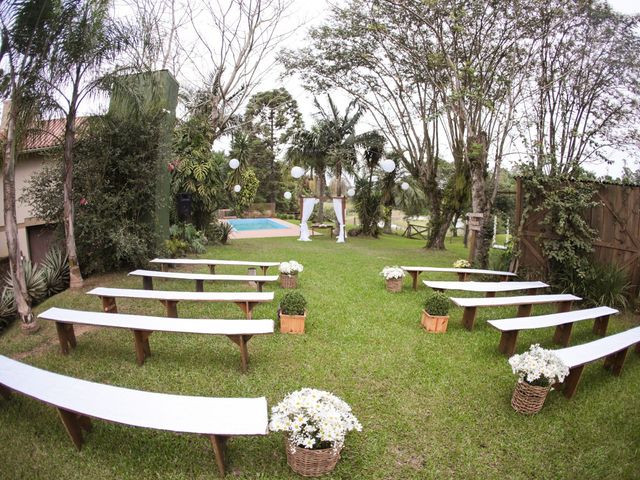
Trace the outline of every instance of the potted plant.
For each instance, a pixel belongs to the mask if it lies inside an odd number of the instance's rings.
[[[555,382],[561,383],[569,373],[569,369],[553,351],[541,348],[539,344],[533,344],[528,351],[521,354],[513,355],[509,360],[513,373],[517,374],[519,378],[512,396],[511,405],[516,411],[526,414],[534,414],[540,411],[548,393]]]
[[[306,314],[306,306],[307,302],[303,295],[296,291],[291,292],[287,292],[283,297],[280,303],[280,307],[278,311],[278,315],[280,323],[280,333],[304,333]]]
[[[424,304],[424,309],[422,313],[422,317],[421,324],[427,331],[437,333],[445,333],[448,325],[450,302],[449,298],[443,292],[433,292],[426,297]]]
[[[287,262],[282,262],[279,267],[280,277],[279,276],[281,287],[287,289],[293,289],[297,288],[297,282],[298,274],[303,271],[303,266],[299,263],[293,260]]]
[[[397,266],[387,266],[379,273],[384,277],[386,281],[386,288],[388,291],[396,293],[402,291],[403,278],[405,275],[405,271],[401,268]]]
[[[285,445],[288,465],[297,473],[304,476],[318,476],[332,471],[340,457],[346,435],[351,430],[361,431],[361,426],[348,404],[330,392],[308,388],[304,388],[289,394],[278,404],[272,408],[269,426],[271,431],[281,431],[286,433]]]

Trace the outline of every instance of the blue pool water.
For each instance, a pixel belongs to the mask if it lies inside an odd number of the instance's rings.
[[[257,219],[228,219],[227,222],[237,231],[263,230],[274,229],[283,229],[288,228],[272,220],[263,218],[259,218]]]

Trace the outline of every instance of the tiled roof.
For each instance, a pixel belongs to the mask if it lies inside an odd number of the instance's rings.
[[[40,151],[62,145],[64,136],[65,123],[66,119],[62,118],[40,121],[34,127],[28,131],[23,145],[22,152]],[[78,117],[76,120],[76,128],[80,127],[88,117]]]

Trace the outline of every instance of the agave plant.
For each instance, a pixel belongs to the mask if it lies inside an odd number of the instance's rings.
[[[47,293],[47,286],[43,272],[40,269],[34,268],[30,260],[26,259],[22,260],[27,290],[27,295],[31,303],[33,304],[45,298]],[[5,275],[4,283],[9,289],[13,289],[13,284],[10,272]],[[13,297],[13,291],[11,293]]]
[[[17,312],[13,291],[12,288],[4,287],[0,296],[0,319],[7,319],[15,316]]]
[[[64,291],[69,286],[69,276],[68,255],[59,248],[51,247],[41,265],[41,269],[46,285],[46,296],[48,297]]]

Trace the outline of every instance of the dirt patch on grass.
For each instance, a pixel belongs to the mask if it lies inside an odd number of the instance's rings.
[[[11,356],[16,360],[22,360],[28,357],[41,355],[43,353],[53,347],[58,347],[58,338],[49,338],[44,342],[27,351],[20,352]],[[99,327],[88,325],[75,325],[74,329],[76,337],[79,337],[86,333],[95,330]]]

